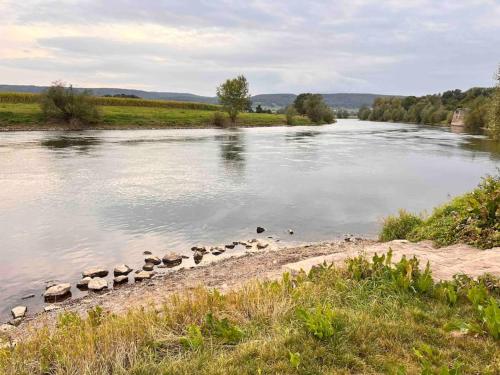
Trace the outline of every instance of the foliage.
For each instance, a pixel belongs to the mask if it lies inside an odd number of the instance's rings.
[[[500,175],[495,177],[491,176],[484,178],[477,188],[471,192],[463,195],[442,206],[435,209],[431,216],[423,220],[402,210],[399,217],[388,217],[385,221],[380,236],[381,241],[389,241],[393,239],[407,239],[412,241],[433,240],[439,247],[461,242],[482,248],[489,248],[500,246]]]
[[[95,104],[90,101],[91,91],[86,91],[76,92],[71,86],[67,87],[62,82],[56,82],[41,94],[40,99],[40,106],[44,117],[48,119],[61,119],[69,123],[80,124],[89,124],[96,123],[100,120],[100,115]]]
[[[358,112],[358,118],[361,120],[403,122],[434,125],[437,124],[450,124],[453,112],[458,108],[467,108],[468,110],[465,120],[466,126],[472,130],[480,129],[486,125],[487,115],[493,93],[493,89],[489,88],[472,88],[464,92],[460,90],[453,90],[447,91],[441,94],[428,95],[420,97],[410,96],[404,98],[396,97],[380,97],[375,99],[372,108],[362,107]]]
[[[219,111],[217,111],[213,113],[212,124],[217,127],[224,127],[226,122],[226,119],[223,113]]]
[[[325,123],[329,124],[335,122],[335,114],[331,108],[327,106],[321,94],[302,94],[297,97],[297,99],[301,98],[296,105],[296,109],[299,114],[302,114],[303,111],[312,122],[317,123]]]
[[[307,111],[305,105],[304,105],[306,100],[310,98],[313,94],[309,93],[301,93],[295,98],[294,102],[294,106],[297,111],[300,115],[306,115]]]
[[[406,239],[409,234],[419,225],[422,223],[422,219],[417,216],[410,213],[402,209],[399,212],[398,216],[389,216],[384,219],[383,226],[379,236],[379,240],[385,242],[400,239]]]
[[[235,78],[227,80],[217,88],[217,94],[220,103],[223,107],[225,111],[227,111],[232,122],[235,123],[238,113],[247,109],[251,100],[249,93],[249,86],[248,82],[244,76],[241,75]]]
[[[287,125],[294,125],[294,120],[298,113],[294,106],[290,105],[286,107],[285,112],[286,121]]]
[[[491,104],[488,115],[488,124],[487,128],[490,135],[493,140],[500,141],[500,66],[496,77],[498,82]]]
[[[500,367],[500,348],[495,336],[498,326],[498,294],[489,285],[490,278],[474,280],[460,276],[446,283],[458,295],[454,307],[434,293],[439,287],[428,274],[433,287],[420,290],[418,286],[426,271],[420,271],[418,261],[406,259],[393,263],[391,252],[369,259],[359,257],[350,259],[355,268],[344,269],[327,265],[316,268],[308,274],[286,275],[279,281],[252,282],[225,294],[201,288],[191,290],[169,297],[161,309],[140,309],[116,316],[105,314],[97,308],[84,320],[74,313],[61,314],[56,328],[41,327],[10,349],[0,349],[0,373],[5,374],[187,374],[195,373],[214,374],[334,373],[455,374],[493,374]],[[481,295],[487,289],[487,298],[471,298],[479,303],[476,308],[467,296]],[[449,333],[448,329],[462,329],[459,339]],[[349,269],[360,270],[356,277]],[[97,326],[94,314],[99,316]]]
[[[131,106],[113,106],[103,106],[99,108],[102,115],[101,121],[94,127],[118,129],[125,128],[157,128],[200,127],[213,126],[214,111],[210,110]],[[47,126],[42,116],[38,104],[0,104],[0,127],[21,129]],[[286,115],[249,113],[243,112],[238,117],[237,126],[271,126],[286,125]],[[297,116],[293,119],[296,125],[305,125],[312,124],[310,120],[303,116]],[[62,124],[58,124],[62,129],[67,128]],[[55,124],[49,125],[52,129]],[[224,116],[228,122],[227,115]]]
[[[111,97],[101,97],[91,96],[89,99],[92,103],[98,106],[144,107],[149,108],[167,108],[190,109],[213,111],[220,110],[220,106],[211,104],[191,102],[174,101],[170,100],[155,100],[132,98],[127,97],[129,96]],[[9,104],[35,104],[40,102],[41,98],[41,94],[21,93],[0,93],[0,103]]]

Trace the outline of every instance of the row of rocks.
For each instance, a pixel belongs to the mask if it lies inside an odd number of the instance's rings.
[[[139,282],[144,280],[151,279],[154,274],[154,267],[169,268],[175,267],[180,265],[184,259],[188,259],[190,257],[173,253],[168,253],[161,259],[157,256],[153,255],[150,251],[145,251],[145,263],[141,270],[137,270],[134,276],[134,281]],[[264,243],[256,239],[246,241],[235,241],[229,244],[222,246],[207,247],[203,246],[192,246],[194,264],[199,264],[205,255],[209,253],[216,256],[222,254],[229,249],[234,249],[237,245],[241,245],[250,250],[255,245],[257,249],[264,249],[268,247],[269,243]],[[109,287],[108,282],[105,278],[110,274],[107,269],[100,267],[93,267],[82,272],[82,279],[76,283],[76,288],[83,290],[90,290],[96,292],[104,291]],[[43,295],[45,302],[55,303],[63,301],[71,296],[71,284],[67,283],[61,283],[49,282]],[[113,271],[113,283],[116,285],[127,283],[129,279],[128,275],[134,270],[124,263],[116,266]],[[11,311],[14,320],[9,322],[9,326],[17,326],[27,314],[27,306],[16,306]],[[44,308],[45,311],[50,311],[60,308],[56,305],[49,305]],[[265,231],[263,227],[258,227],[256,232],[261,233]],[[35,295],[30,295],[28,299]],[[292,235],[293,231],[289,230]]]

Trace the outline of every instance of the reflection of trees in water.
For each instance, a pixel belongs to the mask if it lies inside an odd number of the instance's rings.
[[[322,133],[318,132],[320,131],[301,131],[297,132],[291,133],[286,134],[286,141],[294,142],[295,141],[301,142],[302,141],[307,141],[307,140],[315,137]]]
[[[491,140],[491,139],[483,137],[471,137],[460,143],[460,147],[466,150],[478,152],[485,152],[490,154],[493,160],[500,160],[500,142]]]
[[[60,136],[48,138],[41,141],[41,145],[50,149],[56,150],[61,149],[75,149],[78,151],[85,153],[89,151],[102,143],[102,139],[95,137],[82,137]]]
[[[244,156],[245,149],[244,134],[237,130],[232,133],[228,133],[216,136],[215,139],[219,142],[220,146],[220,155],[223,162],[226,167],[231,170],[241,173],[244,171],[246,162],[245,155]]]

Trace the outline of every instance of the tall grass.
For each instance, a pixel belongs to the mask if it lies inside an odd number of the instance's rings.
[[[367,260],[361,257],[349,260],[347,269],[324,266],[315,268],[307,275],[302,273],[293,277],[286,273],[280,281],[254,282],[223,295],[217,291],[200,288],[168,298],[162,307],[133,310],[122,316],[116,316],[94,307],[85,319],[73,313],[62,313],[54,330],[43,328],[33,332],[33,336],[11,349],[0,349],[0,374],[267,374],[286,373],[321,374],[376,373],[399,374],[421,373],[430,374],[494,374],[500,367],[500,347],[494,335],[500,324],[494,320],[494,313],[498,307],[498,280],[474,281],[463,277],[452,282],[436,283],[432,278],[430,268],[420,272],[416,259],[405,259],[393,265],[388,255]],[[457,326],[463,331],[458,335],[451,333]],[[454,295],[454,302],[450,303],[449,295]]]
[[[136,99],[128,98],[100,97],[93,96],[89,100],[94,104],[100,106],[127,106],[140,107],[163,108],[191,109],[213,111],[220,110],[220,106],[211,104],[190,102],[159,100]],[[40,94],[24,93],[0,93],[0,103],[16,104],[19,103],[28,104],[35,103],[39,103],[40,99]]]
[[[386,218],[379,237],[383,241],[388,241],[396,239],[407,239],[413,241],[432,240],[439,246],[445,246],[460,242],[483,248],[490,248],[500,246],[500,175],[485,177],[477,188],[471,192],[455,198],[449,202],[435,209],[431,215],[424,220],[401,209],[399,216],[390,217]]]

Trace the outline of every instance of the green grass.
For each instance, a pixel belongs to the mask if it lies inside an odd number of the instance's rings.
[[[471,192],[458,197],[435,209],[433,213],[428,218],[422,219],[403,210],[396,216],[389,216],[385,221],[379,237],[381,241],[388,241],[396,239],[407,239],[411,241],[432,240],[439,246],[444,246],[462,242],[481,248],[490,248],[500,246],[500,175],[494,177],[490,176],[483,179],[479,186]]]
[[[211,110],[202,110],[196,109],[126,106],[99,106],[103,121],[97,126],[112,127],[178,127],[202,127],[211,126],[215,112]],[[0,126],[20,128],[24,125],[31,127],[41,126],[45,125],[38,104],[13,104],[0,102]],[[274,114],[240,113],[237,122],[237,126],[265,126],[286,125],[285,115]],[[306,117],[295,117],[295,125],[306,125],[311,123]]]
[[[372,261],[362,258],[349,259],[347,270],[325,266],[313,269],[308,275],[300,274],[295,277],[285,274],[280,282],[253,282],[224,295],[215,290],[198,289],[168,298],[162,308],[135,310],[121,316],[107,314],[99,308],[92,309],[85,320],[71,313],[60,314],[56,329],[39,328],[30,339],[19,343],[12,349],[0,349],[0,374],[300,374],[497,374],[500,367],[500,346],[495,334],[500,327],[500,314],[495,321],[493,314],[498,311],[498,281],[491,278],[475,282],[462,276],[452,282],[434,283],[429,269],[420,272],[415,258],[392,265],[389,256],[375,257]],[[457,326],[463,331],[456,335]]]

